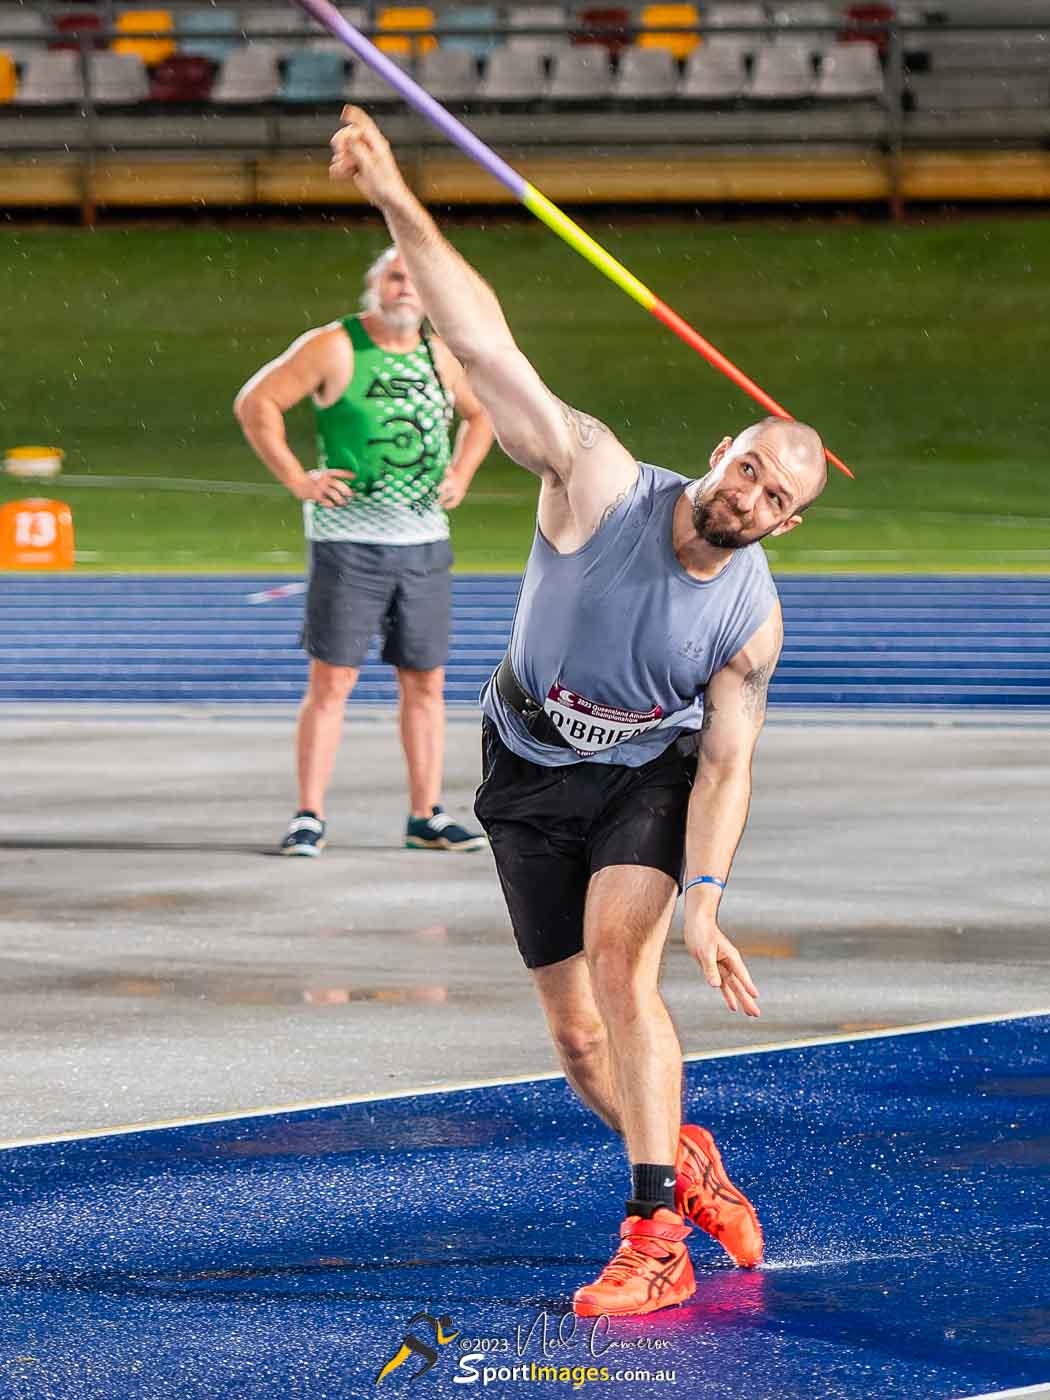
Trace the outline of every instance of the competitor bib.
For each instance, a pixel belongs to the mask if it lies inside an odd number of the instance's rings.
[[[659,705],[645,712],[622,709],[588,699],[555,683],[551,688],[543,706],[545,712],[572,749],[580,755],[593,754],[620,744],[657,726],[663,717],[663,709]]]

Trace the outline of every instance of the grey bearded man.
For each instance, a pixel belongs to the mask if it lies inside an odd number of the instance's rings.
[[[401,700],[401,734],[410,786],[406,846],[465,852],[483,847],[486,839],[456,822],[440,808],[444,729],[444,669],[449,648],[452,559],[447,512],[459,504],[493,441],[489,420],[448,347],[425,331],[420,298],[396,249],[388,248],[366,273],[363,312],[309,332],[250,379],[237,396],[235,410],[250,445],[279,480],[302,502],[311,560],[303,641],[310,660],[309,678],[297,730],[299,805],[280,846],[285,856],[318,856],[326,843],[326,795],[341,735],[345,707],[374,634],[382,635],[382,657],[397,670]],[[283,415],[307,397],[315,408],[320,468],[308,473],[289,449]],[[463,420],[453,449],[448,433],[454,409]]]

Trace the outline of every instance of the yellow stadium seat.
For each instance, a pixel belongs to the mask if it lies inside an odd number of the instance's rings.
[[[125,12],[117,17],[115,28],[122,34],[130,37],[116,39],[112,46],[113,52],[137,55],[147,67],[152,67],[174,55],[176,48],[172,13],[166,10],[136,10]],[[172,33],[172,38],[137,38],[129,36],[157,31]]]
[[[661,48],[669,50],[676,59],[686,59],[700,43],[699,36],[695,34],[660,32],[660,25],[691,26],[700,25],[700,16],[697,7],[691,3],[652,3],[644,6],[641,15],[641,25],[648,32],[638,35],[637,44],[639,48]]]
[[[17,76],[15,64],[11,54],[5,51],[0,51],[0,103],[9,103],[15,98],[17,91]]]
[[[380,11],[376,29],[402,30],[406,29],[427,31],[433,29],[436,21],[434,11],[428,6],[393,6]],[[431,33],[417,39],[407,35],[393,34],[389,36],[378,35],[375,39],[376,46],[388,54],[406,58],[425,53],[435,48],[437,41]]]

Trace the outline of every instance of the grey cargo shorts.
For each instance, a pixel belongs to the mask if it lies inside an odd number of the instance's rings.
[[[356,668],[362,665],[373,637],[380,636],[382,660],[398,668],[426,671],[444,666],[448,659],[451,613],[451,544],[447,540],[415,545],[383,545],[343,541],[309,541],[310,570],[301,645],[310,656],[332,665]]]

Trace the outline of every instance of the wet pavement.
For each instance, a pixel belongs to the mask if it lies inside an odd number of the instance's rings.
[[[330,847],[318,861],[288,861],[272,854],[292,807],[290,713],[124,710],[113,712],[1,712],[0,761],[5,797],[0,827],[0,1139],[7,1141],[118,1125],[554,1071],[544,1027],[513,945],[489,854],[451,855],[403,850],[404,795],[396,731],[389,715],[353,714],[332,795]],[[687,1053],[884,1027],[1029,1010],[1050,1006],[1047,870],[1050,805],[1050,730],[1041,722],[772,715],[757,758],[753,812],[723,909],[761,989],[764,1015],[757,1023],[729,1015],[704,985],[675,936],[667,957],[666,988]],[[466,815],[478,769],[477,720],[459,713],[450,723],[447,806]]]

